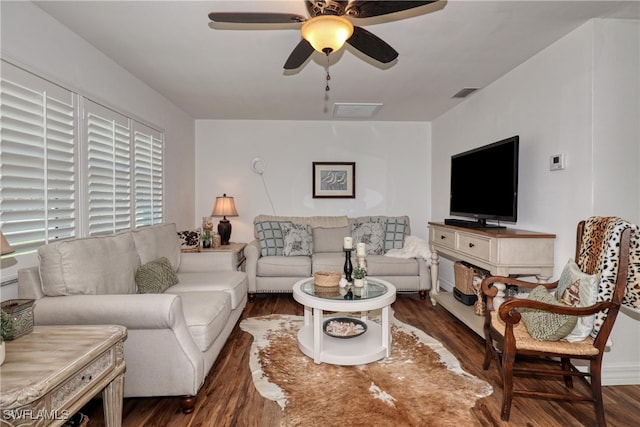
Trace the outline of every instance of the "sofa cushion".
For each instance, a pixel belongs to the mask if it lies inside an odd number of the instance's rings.
[[[370,255],[366,257],[367,265],[368,275],[375,276],[419,276],[420,272],[420,267],[418,262],[415,258],[408,259],[387,257],[383,255]]]
[[[281,226],[282,222],[278,221],[263,221],[255,223],[255,229],[257,233],[261,248],[261,256],[282,255],[284,247],[284,241],[283,232]]]
[[[136,284],[140,293],[162,293],[171,286],[178,283],[178,278],[172,268],[168,258],[162,257],[157,260],[152,261],[140,266],[135,275]]]
[[[262,257],[258,260],[257,267],[257,276],[272,277],[311,277],[311,257],[305,256],[295,256],[291,257],[285,256],[270,256],[268,257]]]
[[[198,229],[178,231],[177,234],[180,246],[181,251],[194,251],[200,248],[201,229],[197,228]]]
[[[393,218],[388,218],[385,223],[384,240],[384,253],[391,249],[403,249],[405,238],[407,235],[406,231],[407,229],[407,219],[400,217]]]
[[[231,314],[231,298],[229,294],[225,292],[209,292],[183,292],[177,293],[181,298],[185,320],[190,333],[198,347],[203,352],[207,351],[224,328]]]
[[[181,250],[175,223],[165,223],[141,228],[131,232],[135,245],[137,251],[140,257],[140,262],[144,264],[162,257],[166,257],[170,262],[174,270],[177,271],[179,267]]]
[[[279,224],[282,230],[284,243],[283,256],[310,256],[313,252],[313,242],[311,225],[303,224],[285,223],[287,222]]]
[[[48,296],[54,296],[84,294],[102,295],[107,294],[130,294],[137,293],[135,274],[141,263],[130,232],[125,232],[114,235],[66,240],[40,246],[37,251],[40,262],[40,275],[43,293]]]
[[[226,271],[221,270],[213,272],[177,272],[179,283],[166,290],[165,293],[178,293],[189,292],[212,291],[226,291],[231,297],[231,306],[233,310],[238,307],[245,297],[248,291],[248,280],[244,272],[230,270]]]
[[[334,252],[343,253],[343,240],[345,236],[351,236],[351,230],[349,226],[342,227],[319,227],[313,228],[313,253],[322,252]]]
[[[352,225],[351,234],[353,238],[354,242],[365,243],[367,250],[367,254],[380,255],[384,253],[384,228],[382,224],[374,222],[358,222],[353,224]]]
[[[312,256],[312,275],[319,271],[332,271],[343,272],[344,268],[345,258],[344,252],[322,252],[318,253],[314,253]],[[351,260],[355,263],[355,258]]]

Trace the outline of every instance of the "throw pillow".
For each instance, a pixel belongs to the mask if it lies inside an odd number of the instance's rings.
[[[408,224],[405,218],[389,218],[386,222],[385,226],[384,241],[384,253],[391,249],[403,249]]]
[[[561,302],[567,305],[575,307],[585,307],[590,306],[596,303],[599,281],[597,275],[590,275],[582,272],[573,259],[569,259],[561,274],[556,292],[556,298]],[[577,323],[573,331],[564,338],[570,342],[576,342],[584,340],[590,334],[594,327],[595,315],[578,316]]]
[[[312,255],[313,249],[312,229],[310,225],[305,224],[281,223],[280,226],[282,230],[284,243],[283,256],[308,256]]]
[[[365,243],[367,248],[367,254],[380,255],[384,253],[384,229],[382,224],[373,222],[364,222],[362,223],[353,223],[351,232],[354,243]]]
[[[256,231],[260,242],[262,256],[272,256],[276,255],[279,256],[283,255],[284,243],[283,233],[280,225],[286,222],[272,221],[262,221],[255,224]],[[289,221],[285,223],[291,224]]]
[[[164,293],[169,287],[178,283],[178,278],[176,274],[173,270],[169,260],[165,257],[162,257],[156,260],[151,261],[141,266],[137,271],[135,277],[136,284],[140,293]]]
[[[536,309],[522,308],[520,310],[523,321],[530,335],[535,339],[542,341],[556,341],[561,339],[568,335],[575,328],[577,321],[577,317],[573,316],[558,314]],[[554,305],[563,305],[555,299],[555,297],[543,286],[538,286],[530,292],[528,298],[532,300]]]
[[[198,229],[190,230],[178,231],[177,233],[180,244],[181,250],[191,250],[200,247],[200,238],[201,232],[199,228]]]

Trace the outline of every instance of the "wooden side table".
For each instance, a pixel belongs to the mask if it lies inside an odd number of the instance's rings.
[[[246,259],[244,254],[244,250],[246,246],[246,243],[236,243],[230,242],[229,245],[223,245],[216,248],[208,248],[204,249],[200,252],[216,258],[216,261],[220,261],[226,263],[230,266],[232,270],[239,270],[244,271],[244,266]]]
[[[101,392],[104,404],[105,424],[111,427],[120,427],[122,420],[122,406],[125,364],[124,359],[124,341],[127,335],[126,327],[114,325],[88,326],[36,326],[32,332],[13,341],[6,341],[6,360],[0,368],[0,416],[2,425],[59,426],[63,424],[92,398]]]

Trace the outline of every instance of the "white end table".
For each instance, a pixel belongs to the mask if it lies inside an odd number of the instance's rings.
[[[298,333],[298,344],[301,351],[313,359],[316,364],[322,362],[338,365],[357,365],[369,363],[389,356],[391,351],[390,315],[390,305],[396,300],[396,288],[387,281],[371,277],[367,277],[368,284],[363,288],[352,288],[352,292],[362,293],[353,299],[345,299],[346,289],[341,288],[338,295],[331,297],[324,296],[320,293],[316,294],[314,290],[313,278],[304,279],[293,285],[293,295],[295,300],[304,306],[304,324]],[[362,335],[351,338],[340,338],[328,336],[323,332],[324,310],[342,312],[361,312],[360,319],[367,324],[367,331]],[[368,311],[382,309],[381,324],[368,319]]]

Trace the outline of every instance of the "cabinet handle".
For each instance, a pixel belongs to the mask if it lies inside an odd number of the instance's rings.
[[[473,248],[475,245],[472,243],[470,243],[468,244],[469,248]]]
[[[442,240],[446,239],[446,236],[445,235],[441,235],[440,238]]]

